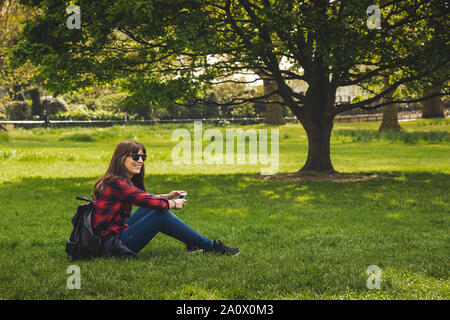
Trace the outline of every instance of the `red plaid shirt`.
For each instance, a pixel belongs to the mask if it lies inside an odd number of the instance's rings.
[[[118,234],[127,229],[128,225],[125,223],[131,213],[132,205],[150,208],[157,208],[163,211],[169,210],[169,203],[167,199],[156,196],[154,194],[148,193],[136,187],[128,180],[123,178],[110,183],[100,194],[99,198],[93,201],[94,205],[92,216],[92,227],[95,232],[100,233],[103,237],[111,232]]]

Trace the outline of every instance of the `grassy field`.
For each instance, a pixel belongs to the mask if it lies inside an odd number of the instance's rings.
[[[193,132],[193,125],[128,126],[99,129],[87,128],[13,130],[0,134],[0,299],[450,299],[449,197],[450,177],[450,119],[401,122],[405,132],[380,134],[377,130],[379,122],[335,124],[331,149],[334,168],[341,172],[361,172],[396,173],[395,177],[347,183],[260,181],[261,164],[225,165],[174,165],[171,161],[171,149],[178,143],[170,140],[173,129],[184,127]],[[72,262],[64,252],[65,242],[71,231],[70,220],[79,202],[74,199],[76,195],[88,196],[96,179],[105,171],[115,146],[123,139],[136,139],[146,146],[148,155],[146,184],[148,191],[158,194],[183,189],[189,193],[186,208],[175,213],[192,227],[204,235],[241,248],[240,256],[230,257],[185,253],[185,245],[160,233],[139,255],[137,260],[107,259]],[[307,146],[306,134],[297,123],[279,127],[256,125],[242,129],[279,129],[279,173],[294,172],[302,166],[306,158]],[[79,265],[81,272],[81,289],[68,290],[66,286],[68,265]],[[371,265],[377,265],[382,271],[380,290],[369,290],[366,284],[368,277],[366,270]]]

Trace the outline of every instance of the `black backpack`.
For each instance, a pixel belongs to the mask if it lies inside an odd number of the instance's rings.
[[[76,214],[73,216],[72,220],[73,230],[66,244],[66,253],[74,260],[95,258],[102,255],[103,248],[102,247],[102,239],[100,235],[94,234],[91,225],[91,216],[93,208],[93,202],[87,198],[81,197],[76,197],[77,200],[80,200],[88,202],[78,206]]]

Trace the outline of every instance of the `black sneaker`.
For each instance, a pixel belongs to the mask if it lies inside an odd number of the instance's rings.
[[[204,253],[209,252],[211,252],[224,255],[236,255],[240,253],[240,249],[238,248],[233,247],[229,247],[225,245],[219,240],[214,240],[212,249],[208,250],[203,250]]]
[[[186,246],[186,251],[190,253],[195,252],[202,250],[202,249],[194,245],[187,243]]]

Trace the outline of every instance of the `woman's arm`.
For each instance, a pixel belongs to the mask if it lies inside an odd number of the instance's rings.
[[[168,196],[172,196],[172,193],[177,194],[175,199],[170,199],[162,197],[155,196],[155,195],[144,191],[134,186],[132,183],[125,179],[119,179],[114,184],[113,188],[116,192],[119,199],[123,201],[130,201],[133,205],[150,208],[157,208],[166,211],[170,209],[174,209],[179,210],[185,205],[186,199],[178,199],[178,191],[172,191]]]
[[[136,187],[126,179],[118,179],[114,184],[113,189],[115,189],[118,198],[123,201],[130,201],[133,205],[150,208],[157,208],[163,211],[167,211],[172,207],[167,198],[159,197],[155,196],[155,195],[142,190]]]
[[[169,201],[170,209],[173,209],[171,208],[178,210],[182,208],[185,204],[186,200],[184,199],[170,199]]]
[[[172,191],[168,194],[165,194],[157,195],[157,197],[169,199],[169,200],[174,199],[178,199],[181,194],[185,194],[188,192],[181,190],[174,190],[176,191]]]

